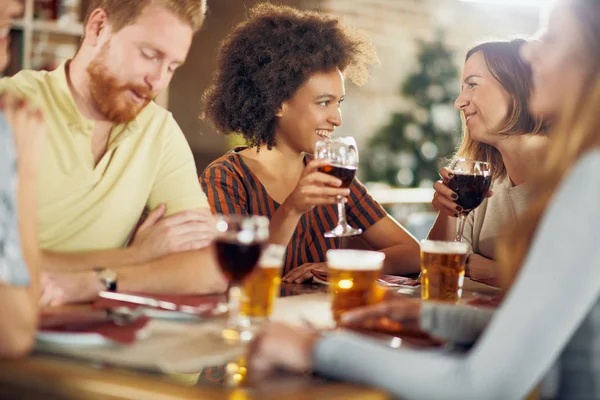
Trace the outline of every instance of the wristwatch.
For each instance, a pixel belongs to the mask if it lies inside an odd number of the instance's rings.
[[[107,268],[103,268],[99,267],[94,269],[101,283],[105,286],[107,291],[116,292],[117,290],[117,279],[118,277],[116,272]]]

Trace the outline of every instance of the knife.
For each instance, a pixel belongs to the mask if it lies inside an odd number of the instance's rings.
[[[197,306],[181,305],[171,302],[157,299],[150,297],[129,294],[105,291],[99,292],[99,297],[114,300],[151,307],[164,310],[180,312],[182,313],[198,315],[207,311],[211,311],[216,306],[212,304],[209,304]]]

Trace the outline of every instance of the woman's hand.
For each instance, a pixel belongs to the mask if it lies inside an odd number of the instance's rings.
[[[363,307],[348,311],[342,314],[341,321],[342,325],[353,326],[364,324],[365,322],[375,320],[384,317],[411,327],[418,327],[422,303],[420,299],[406,298],[397,298],[392,300],[386,301],[370,306]]]
[[[454,176],[451,170],[447,168],[440,168],[439,173],[442,179],[435,182],[433,187],[435,190],[434,197],[432,201],[433,207],[443,215],[450,217],[458,217],[460,213],[464,211],[456,202],[458,199],[458,194],[451,190],[448,185],[450,180]],[[491,197],[494,193],[490,190],[485,197]]]
[[[327,271],[327,262],[322,262],[320,263],[306,263],[291,270],[282,278],[282,282],[289,283],[302,283],[307,281],[312,278],[313,275],[311,271],[314,269],[320,271]]]
[[[313,160],[307,164],[293,192],[287,198],[281,206],[298,215],[303,214],[311,210],[317,205],[332,204],[337,204],[337,196],[346,197],[350,194],[350,190],[346,188],[340,188],[342,181],[330,175],[317,171],[321,167],[330,164],[330,160]]]

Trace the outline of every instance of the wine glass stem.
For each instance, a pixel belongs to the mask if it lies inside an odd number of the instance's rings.
[[[463,237],[464,225],[466,220],[467,214],[465,213],[460,213],[458,217],[457,226],[457,231],[455,241],[457,242],[461,242]]]
[[[344,226],[344,228],[347,224],[345,208],[346,198],[341,196],[338,196],[338,201],[337,205],[338,213],[338,221],[337,225],[340,226]]]
[[[229,290],[228,297],[228,328],[233,329],[237,331],[240,327],[240,307],[241,303],[242,289],[239,283],[232,283]]]

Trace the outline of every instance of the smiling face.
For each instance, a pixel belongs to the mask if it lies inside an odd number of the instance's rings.
[[[276,139],[278,145],[284,144],[299,152],[313,153],[317,140],[330,137],[336,127],[342,124],[340,105],[345,96],[344,77],[338,68],[327,72],[318,72],[312,75],[296,92],[292,98],[284,102],[276,115]]]
[[[109,120],[116,123],[124,123],[133,120],[137,115],[157,94],[168,86],[175,70],[185,61],[191,44],[193,33],[192,28],[163,6],[152,4],[145,8],[135,22],[112,34],[109,28],[104,30],[98,38],[95,55],[87,70],[90,78],[90,92],[100,112]],[[101,12],[89,19],[94,23],[94,18],[105,18]]]
[[[523,59],[530,64],[533,72],[534,88],[530,106],[532,113],[551,119],[556,118],[567,102],[572,101],[571,97],[582,92],[587,68],[589,68],[590,62],[583,45],[585,41],[576,19],[571,10],[563,3],[555,8],[551,14],[547,28],[539,40],[530,42],[522,50]]]
[[[0,0],[0,71],[3,71],[7,67],[9,60],[8,48],[10,43],[10,31],[12,19],[18,17],[22,12],[22,4],[20,0]]]
[[[470,136],[476,141],[492,145],[498,140],[498,136],[494,134],[507,118],[511,102],[511,96],[494,77],[488,69],[482,51],[477,51],[465,63],[462,76],[463,81],[461,93],[455,102],[455,107],[463,113]]]

